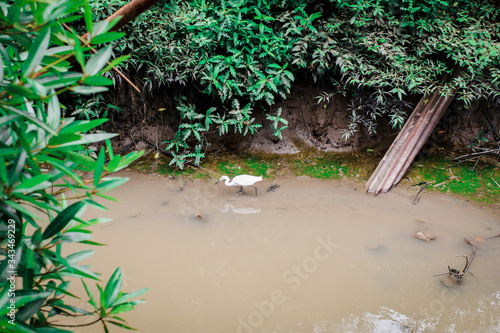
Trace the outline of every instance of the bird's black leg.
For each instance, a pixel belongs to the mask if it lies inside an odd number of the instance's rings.
[[[239,186],[240,188],[239,194],[240,193],[246,194],[244,193],[246,193],[244,187],[243,186]]]
[[[257,187],[253,185],[248,185],[254,187],[255,189],[255,194],[257,197]]]

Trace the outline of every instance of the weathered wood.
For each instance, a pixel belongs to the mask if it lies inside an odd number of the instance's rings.
[[[109,31],[117,31],[128,23],[136,18],[145,11],[152,7],[154,5],[160,1],[158,0],[133,0],[118,10],[110,16],[106,18],[107,21],[111,21],[117,17],[121,17],[120,21]],[[88,32],[81,37],[85,39],[88,35]]]
[[[436,90],[432,95],[426,95],[422,97],[409,118],[391,146],[379,164],[366,184],[367,191],[376,195],[382,192],[387,192],[399,182],[418,153],[427,140],[442,116],[454,98],[456,92],[452,91],[451,95],[442,96],[440,90]],[[456,70],[451,77],[449,77],[444,81],[449,82],[458,76],[460,71]]]

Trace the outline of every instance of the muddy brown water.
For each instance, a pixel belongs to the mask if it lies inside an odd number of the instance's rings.
[[[142,332],[492,332],[500,332],[500,237],[485,238],[500,234],[500,209],[494,206],[484,206],[446,194],[424,193],[418,205],[410,204],[414,192],[404,188],[395,188],[390,193],[374,197],[363,192],[362,184],[301,178],[279,179],[280,187],[274,192],[265,192],[272,180],[258,182],[259,195],[254,197],[252,187],[245,196],[237,194],[237,188],[200,180],[187,183],[183,191],[177,191],[185,181],[125,172],[121,176],[131,177],[129,182],[111,193],[119,202],[106,202],[110,212],[87,210],[86,217],[100,216],[113,218],[112,222],[96,226],[93,239],[109,246],[96,248],[96,254],[84,262],[108,278],[116,267],[121,266],[125,274],[124,289],[129,292],[146,287],[151,288],[144,296],[146,303],[123,315],[130,325]],[[456,255],[471,255],[471,246],[464,242],[464,237],[483,239],[470,268],[474,276],[466,274],[460,287],[446,287],[442,283],[447,277],[432,277],[436,273],[447,272],[447,265],[462,270],[466,260]],[[412,237],[414,233],[422,228],[436,236],[436,240],[428,242]],[[100,326],[78,328],[75,332],[103,332]]]

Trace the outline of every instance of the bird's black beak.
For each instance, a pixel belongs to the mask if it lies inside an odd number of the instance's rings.
[[[220,181],[219,179],[214,185],[217,185]]]

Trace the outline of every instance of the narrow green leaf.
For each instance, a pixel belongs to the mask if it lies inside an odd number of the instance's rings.
[[[69,153],[65,153],[67,159],[71,160],[72,161],[78,165],[78,169],[91,170],[93,170],[94,166],[96,162],[94,159],[88,156],[84,155],[80,153],[72,152],[67,152]],[[61,157],[63,156],[59,156],[57,157]]]
[[[37,312],[38,312],[45,302],[47,297],[45,297],[28,303],[23,307],[16,313],[16,320],[23,321],[25,321],[29,319]]]
[[[86,233],[80,232],[66,232],[62,235],[61,240],[61,244],[70,243],[76,243],[84,241],[86,241],[92,238],[92,235]]]
[[[115,40],[122,38],[126,34],[123,32],[106,32],[108,33],[101,34],[92,38],[91,43],[91,44],[95,45],[104,43],[108,43]]]
[[[133,304],[125,303],[117,306],[113,307],[109,315],[112,315],[126,312],[134,309],[134,305]]]
[[[113,306],[121,291],[122,283],[122,273],[120,268],[117,268],[112,275],[108,281],[105,288],[103,293],[101,296],[101,304],[104,304],[104,307],[107,309]]]
[[[86,132],[89,130],[94,128],[102,124],[108,120],[106,118],[102,118],[100,119],[96,119],[88,121],[89,120],[84,120],[74,121],[64,126],[60,131],[61,134],[65,133],[69,133]]]
[[[102,70],[110,58],[112,54],[112,46],[108,45],[97,52],[97,54],[92,55],[86,63],[84,71],[87,76],[94,76]]]
[[[67,146],[80,145],[96,142],[102,141],[116,136],[119,134],[103,133],[97,133],[95,134],[89,134],[83,135],[81,139],[79,140],[74,141],[66,143],[58,144],[57,147],[63,147]]]
[[[9,181],[8,186],[10,187],[16,182],[17,182],[21,172],[23,170],[27,156],[27,152],[23,150],[15,159],[13,167],[10,169],[8,179],[9,177]]]
[[[101,73],[106,72],[113,68],[113,67],[118,65],[131,57],[130,55],[122,55],[117,58],[113,59],[105,68],[101,70]]]
[[[47,124],[56,131],[59,127],[59,123],[61,118],[61,110],[58,98],[56,94],[54,94],[50,97],[49,102],[47,108]]]
[[[76,86],[72,88],[72,91],[79,94],[93,94],[108,91],[108,89],[107,87],[97,86]]]
[[[5,88],[9,94],[10,96],[14,96],[18,95],[26,98],[31,99],[33,95],[33,92],[29,89],[24,86],[15,83],[11,83]]]
[[[33,123],[39,127],[54,135],[57,135],[57,132],[56,132],[49,126],[44,122],[26,112],[18,110],[12,107],[5,105],[3,105],[3,107],[21,116],[27,120]]]
[[[21,258],[21,256],[22,252],[21,247],[17,247],[15,252],[14,263],[10,262],[9,261],[11,260],[3,260],[0,265],[0,278],[4,281],[5,281],[12,276],[17,269],[17,267]]]
[[[102,182],[96,186],[96,191],[103,192],[105,192],[120,186],[127,182],[130,178],[114,177],[106,177],[102,178]]]
[[[55,235],[61,231],[73,218],[83,207],[86,204],[83,202],[75,202],[59,213],[55,219],[51,221],[51,222],[45,230],[42,236],[42,239],[47,239]]]
[[[0,117],[0,127],[4,126],[14,121],[19,118],[19,115],[6,115],[8,116],[4,116]]]
[[[39,77],[34,79],[39,83],[49,89],[58,89],[64,87],[70,86],[77,82],[83,77],[82,73],[68,71],[64,73],[56,75],[54,74],[50,74]]]
[[[84,4],[84,18],[87,30],[89,33],[91,35],[93,31],[93,17],[91,8],[88,1],[85,1]]]
[[[116,300],[114,304],[117,305],[126,302],[130,299],[141,295],[145,293],[150,289],[148,288],[144,288],[130,293],[126,293],[121,296]]]
[[[30,47],[28,57],[24,64],[25,68],[24,67],[23,77],[29,77],[35,69],[41,62],[44,56],[49,44],[50,36],[50,28],[46,28],[48,29],[42,31],[38,36],[32,46]]]
[[[108,139],[106,140],[105,141],[106,147],[108,154],[109,158],[112,159],[113,159],[114,156],[112,147],[111,143],[109,139]]]
[[[128,330],[133,330],[135,329],[122,323],[109,320],[106,321],[106,322]],[[127,309],[126,311],[128,311]]]
[[[52,185],[50,181],[51,175],[45,174],[40,174],[24,180],[17,186],[11,191],[14,193],[23,193],[27,192],[29,193],[44,189]]]
[[[24,290],[18,290],[17,289],[15,298],[16,300],[16,307],[20,307],[28,303],[41,299],[45,299],[52,294],[52,291],[43,291],[27,289],[22,289]]]
[[[93,183],[95,187],[97,187],[100,181],[102,173],[104,168],[105,160],[105,154],[104,147],[101,147],[97,160],[97,162],[95,166]]]
[[[93,295],[85,283],[83,279],[81,280],[86,292],[89,299],[88,303],[91,304],[96,311],[98,310],[95,300]]]
[[[70,263],[77,263],[88,258],[95,253],[95,250],[84,250],[77,252],[70,255],[66,257],[66,260]]]
[[[80,65],[83,70],[85,67],[85,58],[81,45],[81,43],[73,29],[72,31],[72,35],[74,42],[74,46],[75,58]]]
[[[62,303],[62,301],[60,300],[52,303],[52,304],[54,307],[55,308],[63,311],[71,315],[68,311],[64,311],[64,310],[68,310],[74,313],[77,313],[87,315],[93,315],[93,313],[78,307]]]
[[[112,157],[111,158],[107,166],[108,173],[109,172],[114,172],[116,168],[119,164],[122,158],[120,155],[116,155]]]
[[[58,170],[70,177],[83,187],[85,185],[84,184],[81,178],[78,174],[75,173],[74,168],[74,163],[69,161],[62,161],[58,159],[51,156],[43,155],[38,155],[37,158],[38,161],[45,162],[51,165]]]
[[[12,201],[6,201],[6,204],[10,206],[14,209],[22,213],[27,220],[27,216],[28,216],[35,220],[43,220],[31,210],[27,209],[23,206]]]
[[[91,266],[86,266],[74,265],[69,269],[59,270],[59,274],[70,277],[82,278],[86,278],[95,280],[99,280],[99,275],[96,273],[92,272],[87,268]],[[83,244],[84,242],[85,241],[80,242]]]
[[[111,79],[99,76],[100,75],[96,75],[94,76],[88,77],[84,79],[83,83],[90,86],[108,86],[113,85],[113,81]]]

